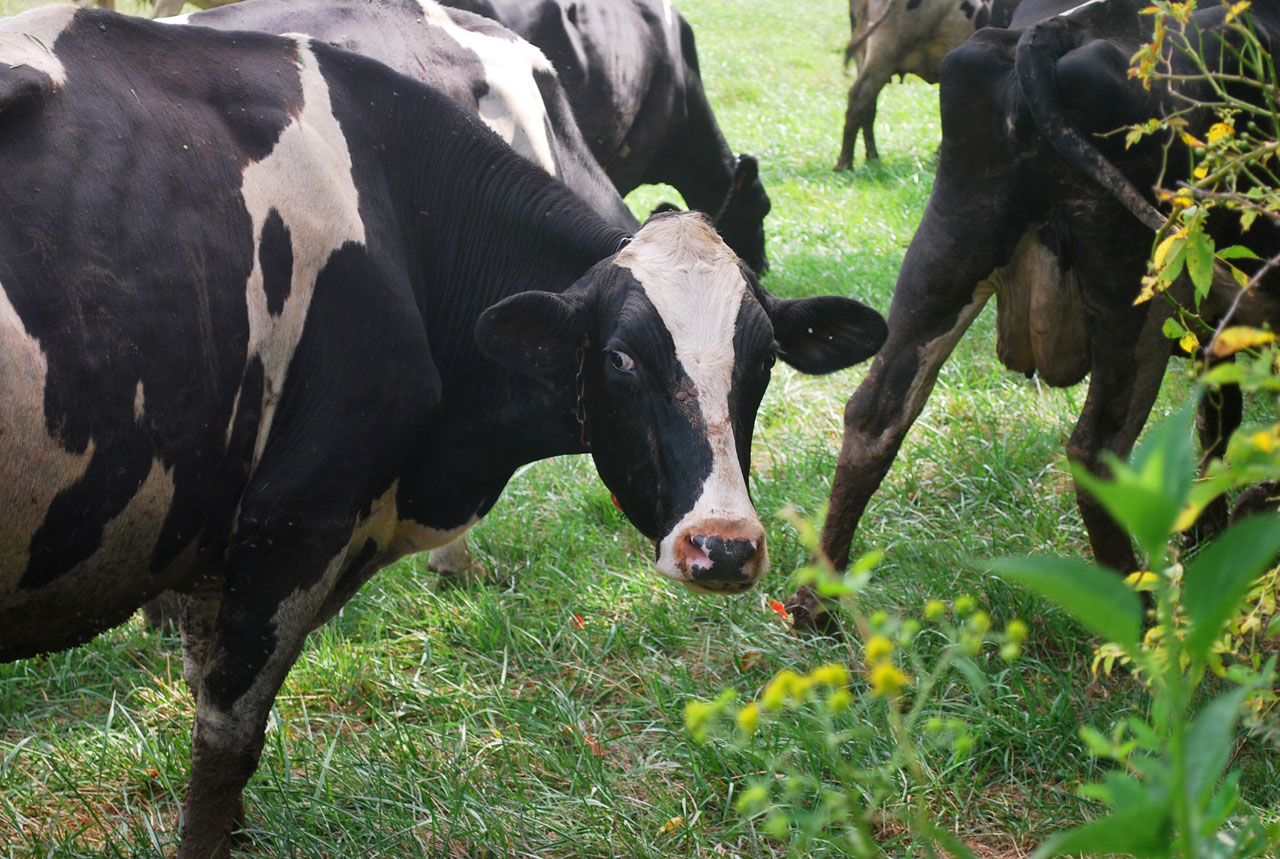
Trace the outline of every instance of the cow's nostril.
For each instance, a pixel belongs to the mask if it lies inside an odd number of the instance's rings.
[[[759,551],[761,543],[758,539],[727,538],[709,535],[692,535],[689,539],[691,544],[699,550],[698,556],[690,559],[690,568],[695,581],[741,582],[747,578],[746,565]]]

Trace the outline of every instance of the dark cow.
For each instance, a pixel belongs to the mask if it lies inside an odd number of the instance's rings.
[[[1051,385],[1071,385],[1091,374],[1087,399],[1067,446],[1070,459],[1102,474],[1101,452],[1127,456],[1154,403],[1171,350],[1160,329],[1171,310],[1163,300],[1134,305],[1154,234],[1164,219],[1151,205],[1153,185],[1186,177],[1190,159],[1178,141],[1151,140],[1128,149],[1115,130],[1185,104],[1160,85],[1148,90],[1126,76],[1130,58],[1147,37],[1150,17],[1138,15],[1139,2],[1089,2],[1062,17],[1046,17],[1044,4],[1026,0],[1009,30],[980,30],[943,63],[941,95],[943,138],[935,183],[925,214],[906,254],[892,301],[889,339],[846,408],[844,437],[821,546],[836,563],[845,564],[859,519],[929,395],[944,361],[989,297],[997,296],[1000,358],[1014,370],[1035,372]],[[1100,562],[1120,570],[1137,568],[1130,540],[1090,495],[1076,490],[1094,554]],[[1274,276],[1240,309],[1239,322],[1277,321]],[[1210,69],[1220,60],[1224,8],[1200,9],[1193,20],[1204,31]],[[1252,14],[1267,45],[1280,33],[1280,13],[1273,4],[1255,4]],[[1258,222],[1246,243],[1271,255],[1280,250],[1275,224]],[[1216,284],[1203,309],[1213,319],[1238,290],[1230,279]],[[1239,240],[1237,217],[1211,225],[1221,248]],[[1212,114],[1191,114],[1189,132],[1202,136]],[[1197,83],[1183,82],[1179,89],[1193,97],[1206,96]],[[1188,72],[1190,61],[1174,53],[1174,72]],[[807,594],[798,594],[794,606],[808,604]],[[1067,4],[1046,4],[1052,13]]]
[[[715,216],[717,227],[728,244],[758,274],[767,267],[763,222],[771,207],[752,157],[736,158],[719,130],[702,84],[692,28],[668,0],[444,0],[447,4],[490,16],[540,48],[552,62],[567,93],[588,146],[622,195],[645,183],[669,183],[679,191],[689,207]]]
[[[858,134],[862,132],[868,161],[878,159],[873,130],[878,94],[894,75],[915,74],[929,83],[938,83],[942,58],[977,30],[986,27],[1007,27],[1020,0],[850,0],[851,39],[845,50],[844,60],[846,67],[851,60],[857,65],[857,76],[849,91],[841,151],[835,166],[836,170],[848,169],[852,166]]]
[[[883,318],[853,300],[831,297],[784,301],[768,295],[698,213],[659,216],[629,239],[443,95],[364,57],[310,39],[169,25],[58,5],[0,21],[0,546],[0,661],[71,647],[125,620],[141,603],[167,588],[183,592],[184,674],[198,701],[181,858],[227,857],[244,785],[258,764],[269,707],[310,630],[328,618],[378,569],[407,553],[444,544],[486,513],[519,465],[556,454],[590,452],[628,519],[657,544],[657,571],[702,592],[734,593],[749,589],[768,566],[764,535],[745,486],[753,421],[776,355],[806,371],[830,371],[869,356],[885,337]]]

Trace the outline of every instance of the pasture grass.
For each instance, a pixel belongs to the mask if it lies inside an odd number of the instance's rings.
[[[487,587],[441,589],[417,556],[380,573],[333,621],[312,635],[272,712],[262,764],[248,787],[250,838],[241,855],[284,857],[482,857],[775,856],[786,851],[733,810],[734,793],[766,764],[748,750],[692,742],[681,725],[684,703],[729,688],[753,697],[777,670],[859,659],[857,643],[795,637],[766,603],[790,593],[786,575],[807,560],[784,509],[818,515],[827,497],[840,438],[842,408],[866,367],[814,379],[779,366],[759,415],[752,490],[768,530],[775,572],[756,592],[727,600],[693,596],[650,572],[651,547],[618,514],[586,457],[544,462],[522,469],[471,541],[493,578]],[[862,523],[853,551],[887,550],[868,598],[886,610],[916,612],[927,598],[976,594],[999,624],[1020,616],[1033,628],[1025,658],[1010,666],[990,657],[986,694],[957,685],[938,696],[948,712],[970,721],[977,743],[970,760],[929,762],[927,789],[937,820],[985,856],[1021,856],[1047,833],[1090,814],[1073,790],[1099,773],[1076,736],[1081,723],[1107,724],[1146,703],[1127,679],[1092,678],[1090,641],[1058,611],[984,572],[987,558],[1014,553],[1085,554],[1088,549],[1063,464],[1063,448],[1085,390],[1049,390],[999,367],[990,310],[962,342]],[[847,293],[887,312],[897,270],[927,199],[938,137],[936,90],[915,79],[889,86],[882,95],[877,125],[882,161],[833,174],[849,77],[839,67],[848,23],[841,4],[809,0],[682,0],[698,36],[703,75],[725,135],[736,150],[757,154],[775,208],[767,223],[772,269],[764,284],[778,296]],[[0,857],[153,857],[173,854],[187,771],[191,709],[174,640],[146,633],[138,619],[74,651],[0,666]],[[1245,746],[1247,796],[1258,805],[1276,808],[1277,763],[1263,750]],[[823,751],[784,727],[773,741],[823,772]],[[675,191],[648,187],[630,199],[641,215]],[[1174,368],[1160,410],[1183,398],[1188,386]],[[6,14],[37,4],[31,0],[0,0]]]

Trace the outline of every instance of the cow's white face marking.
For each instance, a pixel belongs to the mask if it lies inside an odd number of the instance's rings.
[[[546,108],[531,71],[539,71],[554,75],[554,69],[540,50],[522,39],[508,40],[470,31],[458,26],[435,0],[419,0],[426,23],[445,32],[460,45],[474,52],[482,63],[489,92],[479,100],[479,117],[518,153],[537,164],[553,176],[558,175],[546,120]]]
[[[317,277],[333,253],[349,242],[366,242],[348,144],[332,109],[328,88],[306,38],[298,38],[298,69],[304,102],[301,112],[283,132],[271,155],[246,167],[242,180],[242,194],[253,223],[254,259],[246,294],[249,322],[248,360],[260,356],[264,369],[264,396],[262,420],[254,456],[255,466],[261,457],[290,361],[300,339]],[[274,209],[289,232],[293,261],[289,294],[279,315],[269,313],[260,256],[263,226]]]
[[[662,575],[683,581],[687,575],[678,569],[675,542],[699,523],[713,520],[758,522],[738,456],[729,405],[735,359],[734,338],[737,317],[748,290],[734,254],[707,223],[699,217],[669,217],[648,222],[616,259],[616,264],[631,271],[658,312],[673,340],[677,360],[693,384],[712,452],[713,466],[693,507],[661,541],[656,567]]]
[[[43,523],[50,504],[59,493],[79,480],[87,469],[94,450],[93,440],[81,454],[68,453],[56,437],[50,437],[46,431],[45,393],[48,367],[46,358],[37,340],[29,335],[0,283],[0,379],[4,379],[4,391],[0,398],[0,488],[5,489],[0,499],[0,594],[12,593],[28,565],[31,538]]]
[[[72,5],[54,5],[36,8],[23,14],[0,20],[0,63],[12,68],[28,66],[48,74],[58,87],[66,82],[66,69],[52,52],[56,39],[68,25],[77,10]]]

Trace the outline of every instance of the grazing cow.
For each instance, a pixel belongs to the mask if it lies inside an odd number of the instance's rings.
[[[260,757],[268,711],[308,632],[334,614],[374,572],[404,554],[444,544],[486,513],[520,464],[559,454],[589,452],[627,517],[657,544],[656,570],[696,590],[730,594],[747,590],[765,572],[768,552],[746,486],[753,421],[776,355],[807,372],[831,371],[871,355],[886,335],[882,317],[841,296],[779,301],[765,292],[698,213],[658,216],[629,238],[445,96],[370,59],[305,38],[165,25],[106,12],[51,5],[0,22],[0,492],[0,662],[71,647],[123,621],[144,601],[167,589],[181,591],[184,674],[198,702],[180,859],[225,858],[242,814],[240,796]]]
[[[986,27],[1007,27],[1020,0],[850,0],[851,39],[845,50],[844,60],[846,67],[851,60],[857,65],[857,76],[849,91],[841,150],[834,169],[841,170],[852,167],[858,134],[862,132],[867,160],[878,159],[873,130],[878,94],[894,75],[915,74],[929,83],[938,83],[942,58],[977,30]]]
[[[943,64],[941,85],[942,142],[936,180],[923,218],[906,254],[891,305],[888,340],[846,408],[844,437],[822,540],[823,550],[838,564],[846,564],[853,533],[869,499],[884,478],[912,422],[920,414],[944,361],[991,295],[997,296],[999,356],[1011,369],[1036,372],[1051,385],[1072,385],[1091,373],[1086,402],[1068,443],[1069,458],[1101,474],[1103,450],[1126,457],[1147,418],[1166,368],[1171,346],[1160,330],[1171,309],[1161,300],[1134,306],[1155,230],[1165,221],[1150,204],[1153,185],[1187,176],[1189,157],[1179,142],[1150,139],[1129,149],[1114,131],[1186,104],[1162,85],[1149,90],[1126,76],[1130,58],[1148,37],[1149,20],[1134,2],[1087,2],[1064,17],[1045,17],[1067,4],[1026,0],[1008,30],[981,30],[950,54]],[[1136,569],[1131,541],[1091,496],[1077,488],[1078,501],[1097,561],[1120,570]],[[1241,322],[1279,321],[1274,272],[1235,317]],[[1204,31],[1208,68],[1218,67],[1224,8],[1198,10],[1193,21]],[[1280,35],[1280,13],[1273,4],[1254,4],[1254,21],[1266,45]],[[1280,230],[1260,219],[1246,243],[1269,256],[1280,250]],[[1227,306],[1238,288],[1229,279],[1217,283],[1202,307],[1211,320]],[[1237,217],[1211,223],[1219,248],[1239,241]],[[1190,133],[1202,136],[1214,116],[1202,111],[1188,116]],[[1183,94],[1211,101],[1201,84],[1188,80],[1177,85]],[[808,593],[799,593],[792,603],[803,612],[817,612]],[[1171,57],[1175,73],[1189,72],[1191,61],[1178,52]],[[1174,285],[1185,300],[1186,283]]]
[[[752,157],[736,158],[721,134],[702,85],[692,27],[667,0],[443,0],[447,4],[491,16],[541,49],[552,62],[566,91],[588,146],[622,195],[645,183],[669,183],[680,192],[689,207],[712,215],[727,244],[758,274],[767,268],[763,222],[771,207]]]

